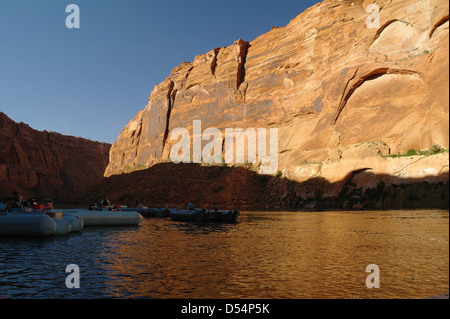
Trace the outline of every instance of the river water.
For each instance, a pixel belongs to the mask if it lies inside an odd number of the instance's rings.
[[[449,292],[449,211],[382,211],[378,212],[242,212],[239,224],[204,224],[176,222],[169,219],[145,219],[138,227],[103,227],[87,228],[82,232],[60,237],[44,238],[14,238],[0,237],[0,298],[44,298],[93,299],[97,298],[194,299],[358,299],[425,298]],[[366,267],[372,264],[379,266],[380,289],[368,289],[366,285]],[[70,263],[79,266],[80,288],[68,289],[66,279],[71,273],[65,270]]]

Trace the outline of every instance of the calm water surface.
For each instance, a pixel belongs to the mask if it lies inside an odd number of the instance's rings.
[[[203,224],[175,222],[169,219],[145,219],[139,227],[87,228],[81,233],[49,238],[12,238],[0,237],[0,298],[118,298],[239,299],[394,298],[423,298],[442,294],[449,291],[449,211],[394,211],[390,212],[243,212],[239,224]],[[365,271],[368,264],[377,264],[380,268],[381,289],[367,289],[365,282],[368,275]],[[65,282],[68,275],[65,270],[70,263],[80,267],[80,289],[67,289]]]

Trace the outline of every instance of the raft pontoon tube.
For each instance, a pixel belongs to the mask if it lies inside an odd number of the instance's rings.
[[[0,213],[0,236],[51,236],[56,234],[57,229],[57,225],[54,219],[45,214],[39,213]]]
[[[55,217],[53,219],[56,224],[56,228],[55,233],[56,236],[66,235],[70,233],[72,229],[71,224],[64,220],[60,218]]]
[[[67,222],[71,225],[72,229],[71,231],[74,232],[79,232],[83,230],[84,226],[84,222],[83,218],[76,213],[74,212],[65,212],[67,213],[63,213],[63,220]]]
[[[210,216],[205,209],[183,210],[178,209],[174,209],[170,211],[170,218],[173,220],[179,221],[200,222],[204,222],[208,221]]]
[[[53,218],[57,218],[61,219],[70,224],[71,228],[71,232],[79,232],[83,230],[84,226],[84,222],[82,218],[76,213],[70,211],[64,212],[61,210],[57,210],[54,209],[50,210],[46,210],[45,213],[51,217]]]
[[[141,215],[136,211],[99,211],[83,210],[63,210],[63,214],[74,213],[80,216],[83,220],[85,227],[90,226],[129,226],[138,225],[143,219],[142,215]]]
[[[236,209],[232,209],[234,210],[217,210],[219,211],[213,210],[208,210],[207,212],[210,216],[209,221],[215,222],[236,223],[240,214],[240,212]]]

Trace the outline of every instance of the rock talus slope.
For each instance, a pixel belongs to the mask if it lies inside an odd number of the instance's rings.
[[[267,33],[250,42],[238,40],[230,46],[215,49],[175,68],[165,80],[154,88],[147,105],[123,130],[111,148],[109,165],[104,176],[110,176],[150,167],[156,163],[168,161],[171,146],[178,141],[170,140],[170,133],[176,128],[185,128],[192,132],[193,120],[201,120],[203,129],[213,127],[222,131],[226,128],[279,128],[279,169],[285,177],[300,182],[313,178],[320,177],[332,182],[345,179],[352,171],[369,168],[376,174],[388,176],[384,182],[393,183],[397,177],[404,180],[422,178],[435,181],[438,176],[448,172],[448,153],[426,159],[410,158],[393,159],[379,156],[406,152],[411,149],[423,150],[437,144],[443,148],[449,148],[449,6],[447,0],[426,0],[336,1],[326,0],[308,9],[296,17],[286,27],[275,27]],[[379,24],[376,28],[368,27],[371,12],[366,12],[367,6],[375,2],[379,8]],[[330,190],[330,196],[340,190]]]

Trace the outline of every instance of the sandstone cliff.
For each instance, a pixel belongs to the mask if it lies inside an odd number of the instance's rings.
[[[333,1],[328,0],[311,7],[292,20],[287,26],[276,28],[250,42],[239,40],[230,46],[215,49],[175,68],[165,80],[154,88],[147,105],[123,130],[111,149],[110,160],[105,177],[147,168],[161,162],[168,162],[170,150],[176,141],[169,140],[170,133],[176,128],[185,128],[192,132],[193,120],[201,120],[204,128],[215,127],[222,131],[226,128],[279,128],[279,169],[288,180],[300,183],[319,178],[330,182],[334,187],[328,188],[322,185],[322,193],[330,197],[338,195],[350,173],[368,169],[374,174],[358,182],[372,187],[380,181],[388,185],[413,181],[448,182],[448,153],[433,156],[390,158],[380,156],[406,152],[411,149],[424,150],[436,145],[448,150],[449,144],[449,6],[446,0]],[[365,10],[370,3],[376,3],[380,9],[380,25],[376,28],[369,28],[367,24],[370,14]],[[312,196],[304,186],[296,189],[298,196]]]
[[[0,112],[0,198],[10,198],[14,190],[21,192],[26,198],[30,196],[43,197],[49,197],[62,200],[101,181],[105,169],[108,163],[110,145],[46,131],[42,132],[37,131],[22,123],[16,123]]]

